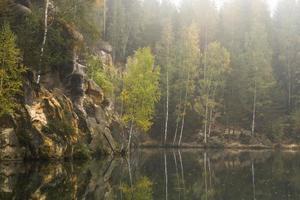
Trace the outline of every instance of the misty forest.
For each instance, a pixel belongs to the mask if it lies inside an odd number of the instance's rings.
[[[226,200],[254,199],[269,200],[300,199],[300,103],[300,1],[296,0],[41,0],[0,0],[0,199],[35,199],[100,199],[141,200],[181,199]]]

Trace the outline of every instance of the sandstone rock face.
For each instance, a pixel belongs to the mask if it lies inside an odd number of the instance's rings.
[[[86,67],[80,63],[80,49],[84,41],[83,35],[71,24],[62,19],[53,17],[56,11],[52,4],[49,13],[49,21],[54,28],[55,26],[68,41],[59,51],[64,59],[61,63],[57,63],[41,73],[41,80],[39,86],[35,82],[36,71],[29,72],[23,87],[24,94],[20,108],[11,118],[13,119],[7,124],[1,123],[8,120],[0,118],[0,159],[1,160],[42,159],[55,159],[72,158],[74,153],[74,147],[79,147],[76,151],[88,148],[94,153],[100,152],[107,154],[111,154],[119,152],[122,148],[123,135],[118,135],[116,129],[113,135],[111,131],[113,119],[116,119],[113,109],[112,103],[105,95],[101,87],[87,77],[86,72]],[[112,51],[111,47],[107,42],[103,42],[98,45],[99,58],[101,58],[104,64],[108,66],[112,65],[111,53]],[[31,0],[11,0],[11,2],[21,14],[28,15],[31,13],[30,8]],[[114,126],[121,126],[118,121],[114,120]]]
[[[80,139],[81,135],[78,126],[78,118],[74,110],[72,102],[60,90],[56,90],[51,93],[45,89],[42,89],[39,95],[31,105],[25,105],[25,107],[16,120],[17,132],[22,143],[26,147],[28,147],[26,153],[26,158],[35,159],[59,159],[72,156],[73,147]]]
[[[64,95],[63,91],[56,89],[51,92],[43,88],[42,89],[31,104],[25,104],[13,118],[13,123],[7,124],[0,129],[0,160],[44,159],[55,159],[72,158],[75,145],[81,145],[86,146],[90,149],[92,153],[111,154],[117,153],[121,151],[123,137],[117,133],[121,126],[115,119],[114,115],[108,108],[101,105],[105,98],[100,98],[95,102],[95,95],[85,95],[83,105],[83,112],[75,108],[71,99]],[[112,134],[113,127],[120,127],[114,130],[114,134]],[[96,95],[102,94],[100,89]]]

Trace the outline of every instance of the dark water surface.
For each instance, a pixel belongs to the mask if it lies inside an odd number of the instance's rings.
[[[130,161],[120,158],[90,161],[86,162],[56,162],[44,163],[32,162],[28,163],[10,162],[0,162],[0,200],[15,199],[19,200],[36,199],[66,200],[81,199],[122,199],[149,200],[180,199],[191,200],[195,199],[206,200],[300,200],[300,152],[250,151],[223,151],[177,150],[141,150],[131,155]]]

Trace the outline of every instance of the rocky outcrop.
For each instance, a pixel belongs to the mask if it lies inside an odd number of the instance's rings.
[[[82,110],[77,110],[70,98],[65,95],[62,90],[56,89],[51,92],[42,87],[37,96],[31,97],[34,100],[29,104],[24,104],[15,115],[3,117],[1,121],[6,121],[5,126],[1,124],[0,135],[0,160],[42,159],[55,159],[72,158],[74,154],[74,147],[76,152],[87,149],[91,153],[100,155],[105,154],[113,154],[121,152],[123,143],[122,132],[116,133],[114,126],[118,131],[122,131],[122,125],[118,122],[118,118],[114,115],[113,111],[102,105],[106,98],[98,96],[102,91],[98,89],[95,95],[87,94],[84,97]],[[110,131],[113,130],[114,134]],[[94,99],[97,99],[96,103]]]
[[[30,69],[26,77],[23,89],[24,95],[20,99],[20,107],[14,115],[1,117],[0,122],[0,160],[44,159],[59,159],[79,157],[83,154],[85,158],[90,157],[88,154],[113,154],[121,152],[124,146],[123,127],[113,109],[113,104],[105,94],[101,87],[87,77],[86,72],[85,61],[80,59],[81,48],[84,44],[84,40],[83,36],[72,23],[69,23],[58,17],[53,17],[57,10],[52,6],[49,13],[48,23],[51,23],[51,27],[60,31],[61,36],[67,40],[67,42],[57,44],[51,43],[47,48],[57,48],[57,53],[64,58],[53,66],[44,66],[40,76],[40,81],[38,85],[36,83],[36,71]],[[104,65],[112,67],[111,47],[108,43],[100,41],[95,48],[94,56],[98,56],[102,61]],[[14,10],[22,15],[30,15],[31,0],[8,0]]]

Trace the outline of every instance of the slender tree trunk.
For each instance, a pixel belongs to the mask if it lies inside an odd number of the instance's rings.
[[[186,111],[187,101],[188,93],[189,77],[190,76],[189,73],[188,71],[188,73],[186,87],[186,91],[185,95],[184,104],[183,114],[181,128],[180,132],[180,136],[178,146],[181,146],[182,139],[184,127],[185,119]]]
[[[291,110],[292,98],[292,75],[290,66],[289,57],[288,60],[288,68],[287,66],[288,70],[288,112],[289,114]]]
[[[164,138],[164,143],[166,146],[167,142],[167,138],[168,128],[169,112],[169,73],[167,68],[166,77],[166,84],[167,82],[166,89],[167,90],[166,93],[167,93],[166,96],[166,116],[165,123]]]
[[[44,32],[42,44],[40,54],[40,65],[38,71],[37,81],[38,85],[40,81],[40,77],[42,61],[44,54],[44,50],[47,39],[48,27],[48,14],[49,4],[49,0],[45,0],[45,4],[44,21]]]
[[[253,137],[255,133],[255,129],[256,113],[256,108],[257,92],[257,82],[255,77],[254,86],[254,91],[253,104],[252,119],[252,126],[251,133]]]
[[[180,114],[177,115],[176,123],[176,127],[173,140],[173,145],[175,145],[177,137],[178,130],[180,118]],[[180,96],[179,109],[179,113],[181,113],[181,108],[182,98],[182,94],[180,90]]]
[[[207,141],[207,128],[208,114],[208,95],[207,97],[205,107],[205,115],[204,130],[204,142],[206,145]]]
[[[205,105],[205,116],[204,133],[204,143],[207,143],[207,124],[208,106],[209,90],[207,87],[207,95]],[[205,29],[205,44],[204,61],[204,79],[206,83],[207,73],[206,75],[207,65],[207,48],[208,44],[207,39],[207,33],[208,35],[207,26]]]
[[[182,139],[184,126],[185,120],[185,115],[184,113],[182,120],[180,134],[178,145],[179,146],[181,146]],[[185,110],[184,108],[184,112],[185,114]]]
[[[130,152],[131,143],[133,128],[133,122],[131,122],[129,135],[128,146],[127,148],[130,154]]]
[[[177,117],[176,124],[176,126],[173,140],[173,145],[175,145],[177,137],[179,122],[179,117]]]
[[[211,129],[213,121],[212,122],[213,112],[213,108],[210,109],[209,121],[208,134],[208,139],[210,137],[211,133]]]
[[[106,35],[106,0],[104,0],[103,5],[103,28],[104,38]]]
[[[213,116],[214,106],[211,106],[210,111],[209,120],[208,135],[208,139],[211,135],[211,131],[212,123],[214,123]],[[213,89],[213,91],[212,96],[214,102],[215,100],[215,96],[217,88],[217,87],[216,85]]]
[[[168,200],[168,177],[167,162],[167,158],[165,150],[164,153],[164,157],[165,171],[165,199]]]

